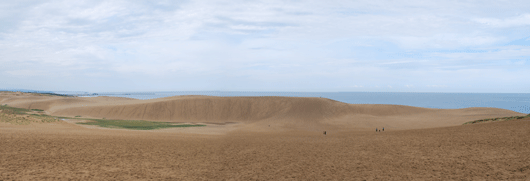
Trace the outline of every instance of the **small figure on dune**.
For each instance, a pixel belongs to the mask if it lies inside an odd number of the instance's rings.
[[[384,131],[384,127],[383,126],[382,131]]]
[[[378,132],[378,129],[376,127],[376,132]]]
[[[322,133],[325,135],[328,133],[325,131]]]

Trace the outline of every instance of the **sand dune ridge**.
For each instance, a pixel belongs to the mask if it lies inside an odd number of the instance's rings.
[[[203,96],[178,96],[147,100],[139,100],[127,98],[107,97],[75,97],[41,96],[28,95],[5,99],[0,99],[2,104],[7,103],[11,105],[31,109],[42,109],[53,115],[73,117],[79,115],[85,117],[116,119],[139,120],[178,122],[200,122],[221,123],[230,122],[247,123],[259,127],[274,124],[292,129],[304,127],[318,130],[332,126],[343,128],[364,128],[385,127],[399,129],[409,129],[450,126],[459,125],[469,121],[486,118],[510,116],[522,116],[523,114],[503,109],[489,108],[443,109],[435,109],[398,105],[358,104],[349,104],[324,98],[300,97],[225,97]]]

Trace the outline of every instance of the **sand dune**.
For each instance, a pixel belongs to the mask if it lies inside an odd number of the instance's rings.
[[[147,100],[139,100],[127,98],[107,97],[73,97],[45,96],[30,94],[18,95],[0,95],[0,104],[7,104],[14,106],[32,109],[41,109],[46,110],[48,114],[60,116],[78,116],[98,118],[140,120],[178,122],[200,122],[217,123],[236,122],[245,124],[245,129],[262,130],[268,130],[269,125],[283,129],[301,129],[319,131],[323,129],[373,129],[377,127],[384,127],[394,129],[407,129],[428,128],[460,125],[468,121],[485,118],[511,116],[522,116],[523,114],[507,110],[494,108],[439,109],[434,109],[395,105],[377,105],[349,104],[323,98],[277,97],[223,97],[201,96],[178,96]]]
[[[273,134],[261,132],[251,132],[237,131],[221,136],[186,134],[171,132],[116,130],[112,129],[88,129],[64,122],[44,124],[35,124],[31,126],[0,123],[0,180],[528,180],[530,175],[530,133],[530,119],[526,119],[439,128],[394,131],[390,130],[378,133],[371,131],[356,131],[332,132],[326,136],[319,133],[296,131]]]
[[[7,93],[0,92],[0,104],[32,109],[44,109],[48,114],[68,116],[101,117],[124,119],[141,119],[154,121],[203,122],[217,123],[234,122],[239,124],[214,124],[204,127],[146,130],[103,129],[95,127],[86,127],[66,121],[20,125],[0,122],[0,180],[181,180],[528,180],[530,173],[529,155],[530,145],[530,118],[466,125],[460,125],[467,121],[484,118],[524,115],[512,111],[490,108],[444,109],[432,109],[392,105],[358,105],[317,98],[260,97],[230,97],[182,96],[148,100],[107,97],[86,98]],[[386,131],[376,132],[372,128],[383,126]],[[328,130],[328,135],[322,135],[321,130]]]

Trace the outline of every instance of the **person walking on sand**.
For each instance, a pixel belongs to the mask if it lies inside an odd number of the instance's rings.
[[[378,129],[376,127],[376,132],[378,132]]]
[[[384,131],[384,127],[383,126],[382,131]]]

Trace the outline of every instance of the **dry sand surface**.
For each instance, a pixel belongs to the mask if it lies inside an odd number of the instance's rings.
[[[240,123],[239,127],[247,131],[262,131],[267,132],[273,131],[299,130],[320,132],[324,130],[338,131],[343,130],[372,130],[379,127],[396,130],[430,128],[460,125],[468,121],[487,118],[511,116],[524,116],[524,114],[502,109],[492,108],[440,109],[433,109],[395,105],[369,105],[349,104],[323,98],[266,97],[221,97],[199,96],[179,96],[147,100],[139,100],[127,98],[109,97],[66,97],[39,95],[23,93],[0,93],[0,104],[29,109],[43,109],[47,114],[59,116],[117,119],[175,122],[208,123],[220,124],[231,123]]]
[[[501,180],[530,180],[530,119],[463,125],[464,122],[486,118],[525,115],[507,110],[490,108],[475,108],[448,110],[389,105],[353,105],[320,98],[250,97],[227,98],[198,96],[185,96],[148,100],[103,97],[93,98],[70,98],[19,93],[0,93],[0,104],[24,108],[41,109],[51,115],[125,119],[138,119],[157,121],[208,123],[207,127],[185,128],[175,128],[146,131],[94,128],[63,121],[51,123],[33,123],[29,125],[16,125],[0,122],[0,180],[90,179],[199,180],[423,180],[445,180],[449,179],[466,180],[496,179]],[[375,133],[375,127],[384,127],[386,131]],[[321,132],[325,130],[329,133],[325,137]]]
[[[7,180],[84,179],[116,179],[120,180],[139,179],[170,180],[279,180],[287,179],[308,180],[432,180],[475,180],[494,179],[503,180],[530,180],[530,120],[508,121],[429,129],[376,132],[369,131],[345,132],[331,132],[326,136],[309,132],[285,132],[277,134],[236,131],[222,136],[200,135],[144,131],[89,129],[66,123],[33,124],[28,126],[0,124],[0,179]]]

